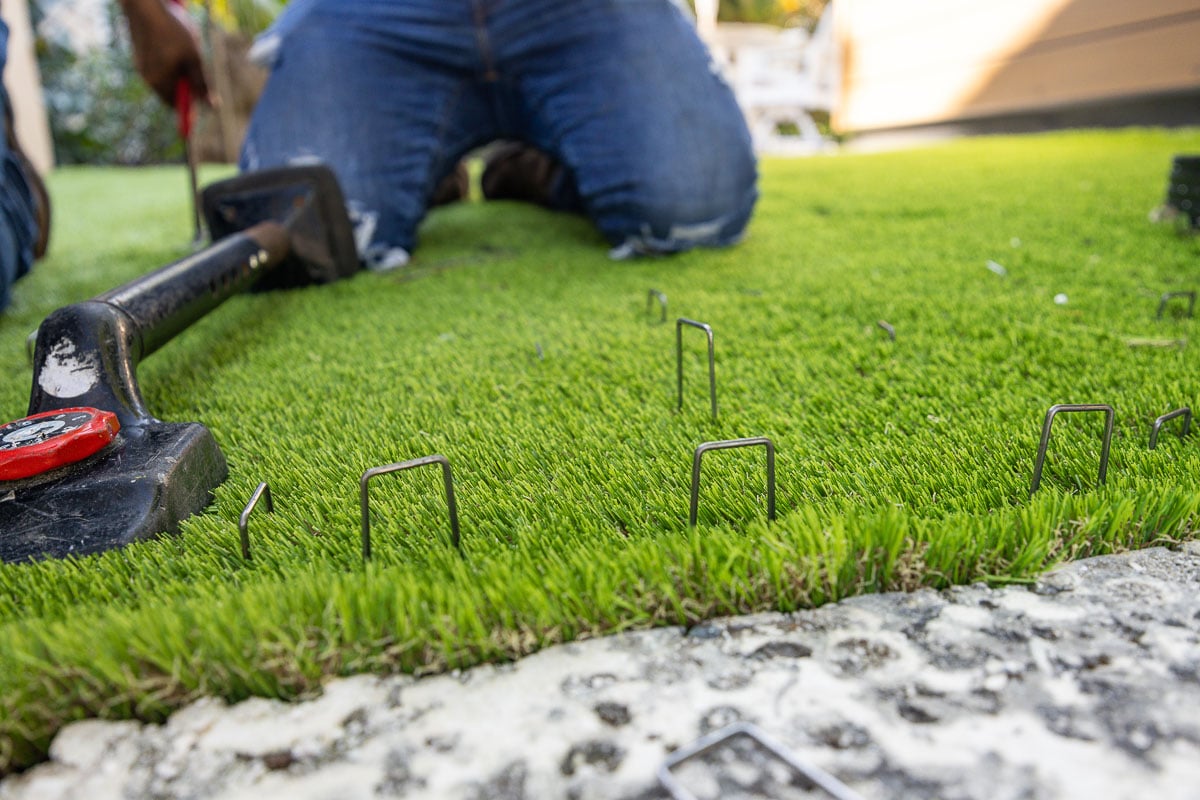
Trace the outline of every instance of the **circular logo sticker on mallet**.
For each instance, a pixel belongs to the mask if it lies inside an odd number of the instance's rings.
[[[70,408],[40,413],[0,426],[0,480],[17,480],[30,477],[77,462],[97,452],[113,441],[120,427],[116,415],[110,412],[92,408]]]

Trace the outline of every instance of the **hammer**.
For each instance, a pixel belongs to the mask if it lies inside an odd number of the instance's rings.
[[[318,164],[249,173],[206,187],[201,202],[214,243],[209,247],[87,301],[56,310],[38,326],[28,417],[0,426],[0,561],[11,562],[92,554],[179,530],[182,521],[210,504],[213,491],[227,476],[227,463],[212,435],[202,424],[161,422],[148,412],[137,383],[136,364],[227,299],[246,288],[267,289],[333,281],[356,272],[359,265],[343,195],[332,172]]]

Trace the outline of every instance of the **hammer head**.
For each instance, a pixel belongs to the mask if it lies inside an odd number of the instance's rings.
[[[209,186],[202,199],[214,245],[98,297],[54,311],[39,327],[29,417],[0,428],[0,522],[0,560],[10,562],[91,554],[178,530],[183,519],[204,509],[227,474],[226,461],[209,430],[199,423],[167,423],[154,418],[145,407],[136,378],[137,362],[235,292],[252,285],[256,288],[329,282],[356,272],[359,265],[343,196],[331,172],[318,165],[250,173]],[[77,421],[93,414],[120,421],[111,426],[112,439],[95,447],[76,437],[92,436],[91,427]]]
[[[255,284],[255,290],[295,287],[313,283],[327,283],[353,274],[359,266],[353,231],[346,210],[344,197],[333,173],[325,165],[314,164],[279,168],[247,173],[209,185],[202,193],[202,206],[208,228],[214,242],[265,221],[278,222],[289,231],[290,253],[286,260]]]
[[[204,509],[211,501],[211,491],[228,475],[225,459],[208,429],[197,423],[156,422],[122,430],[115,443],[90,458],[26,480],[0,483],[0,562],[18,562],[47,558],[82,557],[162,535],[178,533],[182,520]]]

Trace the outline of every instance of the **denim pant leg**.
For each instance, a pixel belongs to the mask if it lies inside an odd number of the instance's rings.
[[[515,0],[496,4],[491,28],[501,73],[515,81],[524,107],[525,137],[560,158],[573,174],[583,208],[615,247],[614,256],[645,252],[667,252],[733,243],[741,237],[757,198],[757,170],[749,133],[737,103],[688,19],[671,0],[592,0],[586,3],[563,3],[556,0]]]
[[[470,148],[502,136],[525,139],[560,158],[570,178],[559,187],[557,206],[586,212],[621,253],[678,251],[697,245],[725,245],[740,238],[756,199],[756,167],[746,126],[729,88],[721,79],[689,21],[670,0],[590,0],[584,4],[550,0],[297,0],[278,25],[276,63],[247,135],[241,166],[250,169],[321,159],[333,166],[346,192],[367,266],[391,266],[406,260],[435,185]]]
[[[467,6],[438,0],[399,3],[368,0],[304,0],[301,12],[282,19],[271,74],[252,120],[240,160],[243,170],[320,160],[330,165],[339,178],[355,226],[359,252],[368,267],[387,268],[403,265],[416,244],[416,230],[438,181],[452,170],[466,151],[496,136],[480,77],[476,42]]]
[[[0,309],[6,308],[11,299],[11,284],[29,271],[33,263],[33,249],[37,234],[37,226],[32,192],[18,160],[9,147],[3,132],[9,121],[4,118],[8,105],[6,96],[0,104]],[[6,62],[7,28],[0,20],[0,71]],[[0,92],[6,91],[0,86]]]

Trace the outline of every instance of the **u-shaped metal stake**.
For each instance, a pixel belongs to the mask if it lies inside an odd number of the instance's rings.
[[[713,329],[707,324],[684,318],[678,318],[676,326],[677,352],[677,393],[678,397],[677,410],[681,411],[683,404],[683,359],[682,330],[685,325],[697,328],[705,332],[707,339],[710,392],[712,419],[716,420],[718,410],[716,388]]]
[[[734,723],[702,737],[693,743],[670,754],[658,770],[658,780],[674,800],[695,800],[695,796],[674,776],[672,769],[691,759],[704,756],[718,749],[737,736],[746,737],[797,773],[809,784],[836,800],[862,800],[861,795],[851,789],[831,774],[798,758],[780,743],[752,724],[744,721]]]
[[[273,503],[269,487],[267,482],[261,482],[254,491],[239,517],[239,531],[243,558],[247,560],[251,559],[248,526],[249,517],[261,499],[265,499],[267,513],[273,513]]]
[[[1188,290],[1190,291],[1177,291],[1164,293],[1161,297],[1156,317],[1158,319],[1162,319],[1169,301],[1176,297],[1188,298],[1188,304],[1186,317],[1190,319],[1193,315],[1195,307],[1197,292]]]
[[[1192,416],[1190,407],[1183,407],[1167,413],[1157,418],[1153,425],[1149,440],[1149,445],[1148,449],[1153,450],[1156,448],[1158,437],[1161,429],[1166,422],[1178,417],[1184,417],[1179,435],[1181,439],[1188,435],[1190,428],[1191,416]]]
[[[767,437],[747,438],[703,443],[695,450],[693,462],[689,517],[689,526],[696,527],[698,517],[698,503],[702,456],[708,451],[761,445],[765,446],[767,455],[766,467],[767,473],[767,515],[769,520],[775,520],[775,454],[773,442]]]
[[[661,317],[660,322],[665,323],[668,317],[667,295],[658,290],[652,288],[648,290],[647,305],[647,313],[652,311],[656,299],[661,307]]]
[[[1039,487],[1045,458],[1054,418],[1060,413],[1085,412],[1096,412],[1103,411],[1105,415],[1105,425],[1098,477],[1099,484],[1105,484],[1115,413],[1113,407],[1106,404],[1056,404],[1049,409],[1046,415],[1036,458],[1032,482],[1029,494],[1033,495]]]
[[[444,455],[435,454],[429,456],[392,464],[370,468],[363,473],[360,480],[361,520],[361,528],[363,559],[367,561],[371,556],[369,503],[368,484],[373,477],[437,463],[442,465],[446,497],[451,526],[451,541],[455,548],[461,550],[459,525],[454,494],[451,469],[449,461]]]

